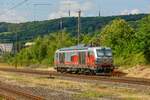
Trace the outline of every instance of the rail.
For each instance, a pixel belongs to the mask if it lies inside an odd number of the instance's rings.
[[[114,82],[125,83],[132,84],[143,85],[150,86],[150,79],[139,78],[127,77],[114,77],[102,76],[86,75],[70,74],[66,73],[68,74],[64,73],[58,73],[54,71],[45,71],[37,70],[25,69],[21,69],[5,68],[0,68],[0,71],[15,72],[22,73],[31,74],[46,75],[55,76],[70,77],[82,79],[80,78],[84,79],[93,80],[97,80],[101,81]]]
[[[0,90],[6,91],[6,92],[18,95],[18,96],[22,96],[28,98],[32,100],[45,100],[43,97],[37,96],[30,93],[29,94],[29,90],[28,92],[26,91],[20,90],[11,85],[5,83],[0,81]],[[16,100],[14,98],[1,93],[0,96],[5,98],[9,100]]]

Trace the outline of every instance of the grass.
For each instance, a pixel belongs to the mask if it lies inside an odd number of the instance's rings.
[[[79,94],[74,95],[75,98],[100,98],[108,96],[113,96],[110,94],[108,94],[101,92],[94,91],[88,90],[86,91],[85,91]]]
[[[131,54],[127,56],[127,57],[122,55],[116,56],[114,58],[114,64],[120,67],[130,68],[136,66],[137,65],[144,64],[145,65],[146,64],[146,60],[143,53],[141,52],[136,54]]]
[[[4,97],[0,96],[0,100],[6,100]]]
[[[1,63],[0,61],[0,67],[4,67],[9,68],[13,66],[10,66],[10,65],[6,63]]]

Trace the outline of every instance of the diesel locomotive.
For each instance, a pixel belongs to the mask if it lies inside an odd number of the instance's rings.
[[[107,74],[112,73],[114,69],[113,62],[113,57],[111,48],[107,47],[92,47],[88,46],[78,45],[79,46],[75,46],[67,48],[62,48],[56,51],[55,54],[54,62],[55,64],[55,69],[59,72],[66,72],[83,73],[102,74]]]

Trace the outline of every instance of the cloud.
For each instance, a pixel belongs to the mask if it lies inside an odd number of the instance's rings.
[[[1,9],[0,12],[0,22],[6,22],[15,23],[26,22],[27,21],[25,17],[24,17],[22,13],[20,13],[15,10]]]
[[[131,9],[131,14],[139,14],[140,12],[140,10],[138,9],[133,9],[132,11]]]
[[[135,14],[139,14],[141,12],[139,11],[141,10],[137,9],[127,10],[127,9],[123,11],[122,10],[121,15],[124,15]]]
[[[81,2],[73,0],[62,0],[61,2],[60,0],[58,7],[55,12],[50,13],[49,17],[48,18],[48,19],[52,19],[68,16],[69,15],[68,12],[70,9],[71,16],[77,16],[78,15],[77,12],[79,10],[83,11],[82,12],[82,16],[84,16],[86,11],[89,11],[94,10],[95,7],[92,1],[91,3],[91,0],[87,0],[81,3]]]

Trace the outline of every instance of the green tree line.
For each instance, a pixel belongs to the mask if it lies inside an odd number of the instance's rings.
[[[63,20],[63,28],[65,28],[66,32],[68,32],[71,36],[75,36],[77,32],[77,17],[65,17],[67,18],[57,19],[41,21],[38,21],[22,23],[14,24],[16,23],[0,23],[0,42],[16,42],[16,38],[18,38],[18,41],[24,42],[23,43],[28,41],[33,40],[39,36],[43,36],[48,34],[51,33],[59,32],[60,30],[60,20]],[[82,17],[81,20],[81,26],[82,26],[81,30],[82,34],[93,34],[94,32],[99,30],[109,23],[111,21],[117,18],[120,18],[125,20],[130,23],[130,24],[134,26],[136,25],[136,21],[141,19],[146,16],[148,15],[146,14],[139,14],[137,15],[132,15],[116,16],[98,17]]]

